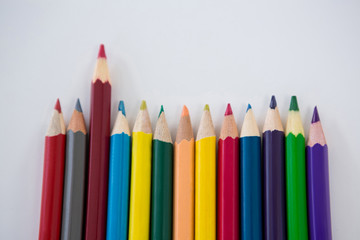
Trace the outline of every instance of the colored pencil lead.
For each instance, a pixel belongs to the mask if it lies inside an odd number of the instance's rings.
[[[225,114],[225,116],[232,115],[233,114],[232,109],[230,103],[228,103]]]
[[[75,110],[82,113],[82,109],[79,98],[78,98],[75,106]]]
[[[313,115],[311,123],[315,123],[320,121],[319,114],[318,113],[317,106],[315,106],[313,113]]]
[[[61,112],[61,108],[59,98],[58,98],[55,105],[54,109],[56,109],[60,114]]]
[[[124,116],[126,116],[125,106],[123,101],[122,99],[119,103],[118,110],[121,111]]]
[[[297,98],[296,96],[292,96],[291,99],[291,101],[289,111],[299,111],[298,102],[297,103]]]
[[[189,116],[189,113],[188,108],[184,105],[183,107],[181,116]]]
[[[252,109],[251,105],[249,103],[246,111],[247,112],[250,110],[248,109]]]
[[[147,105],[145,100],[142,100],[141,107],[140,105],[140,110],[146,110],[147,109]]]
[[[203,110],[206,111],[210,111],[209,105],[207,104],[205,105]]]
[[[104,44],[101,44],[99,49],[98,58],[105,58],[106,59],[107,58],[105,53]]]
[[[271,98],[270,107],[271,109],[275,109],[277,106],[277,104],[275,96],[273,95]]]
[[[158,117],[158,119],[163,112],[164,112],[163,105],[161,105],[160,111]]]

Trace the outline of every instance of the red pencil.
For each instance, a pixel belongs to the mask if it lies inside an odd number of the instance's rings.
[[[225,115],[218,143],[218,197],[217,234],[217,239],[222,240],[235,240],[239,239],[239,164],[239,136],[237,128],[230,104],[228,104]]]
[[[42,191],[41,210],[40,219],[39,240],[60,239],[62,204],[63,190],[64,167],[65,145],[65,126],[59,100],[57,100],[54,110],[50,125],[45,138],[45,145],[43,179]]]
[[[101,44],[99,52],[94,76],[91,87],[91,100],[90,123],[89,136],[90,134],[90,149],[89,158],[87,204],[85,235],[85,239],[89,240],[96,239],[105,239],[106,235],[107,192],[108,184],[109,139],[110,135],[110,121],[111,99],[111,84],[109,76],[104,46]]]

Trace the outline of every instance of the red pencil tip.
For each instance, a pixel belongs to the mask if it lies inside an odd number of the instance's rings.
[[[101,44],[99,49],[98,58],[105,58],[106,59],[105,49],[104,48],[104,44]]]
[[[233,114],[232,109],[230,103],[228,103],[225,114],[225,116],[232,115]]]
[[[61,112],[61,108],[60,104],[59,99],[57,99],[54,109],[58,111],[60,114]]]

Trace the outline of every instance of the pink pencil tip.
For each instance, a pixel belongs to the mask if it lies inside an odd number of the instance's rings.
[[[104,48],[104,44],[101,44],[99,49],[98,58],[105,58],[106,59],[105,49]]]
[[[59,99],[57,99],[54,109],[58,111],[60,114],[61,112],[61,108],[60,104]]]
[[[225,114],[225,116],[232,115],[233,114],[232,109],[230,103],[228,103]]]

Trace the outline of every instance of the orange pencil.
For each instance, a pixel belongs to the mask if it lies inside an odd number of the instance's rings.
[[[194,239],[194,138],[193,131],[188,110],[186,106],[184,106],[182,112],[175,142],[174,171],[174,182],[173,227],[173,240]]]

